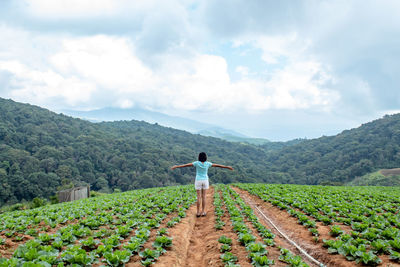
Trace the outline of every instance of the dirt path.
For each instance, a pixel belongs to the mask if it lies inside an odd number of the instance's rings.
[[[190,266],[194,267],[199,266],[215,266],[219,260],[219,254],[220,256],[218,240],[220,234],[214,229],[215,221],[215,208],[213,204],[214,187],[207,191],[207,204],[206,208],[207,216],[200,217],[196,218],[195,222],[194,227],[190,234],[190,242],[189,247],[187,253],[187,257],[184,266]]]
[[[158,259],[154,266],[187,266],[191,267],[214,266],[223,266],[220,256],[218,240],[219,236],[222,234],[221,231],[216,231],[214,227],[215,221],[215,210],[213,202],[214,187],[209,188],[206,198],[207,204],[206,208],[207,216],[203,217],[196,217],[196,205],[192,205],[188,210],[187,215],[177,226],[169,230],[169,235],[173,237],[173,244],[172,249]]]

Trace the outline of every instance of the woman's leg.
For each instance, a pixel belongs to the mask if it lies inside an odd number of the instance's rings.
[[[203,216],[205,214],[206,206],[206,197],[207,189],[202,189],[201,192],[202,190],[201,194],[202,194],[201,198],[202,196],[202,212]]]
[[[196,190],[197,194],[197,204],[196,202],[197,206],[197,215],[200,215],[200,204],[202,199],[201,192],[203,190]]]

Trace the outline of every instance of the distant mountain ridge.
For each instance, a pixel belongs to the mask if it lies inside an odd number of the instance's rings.
[[[226,129],[210,124],[204,123],[194,120],[176,116],[172,116],[138,107],[124,109],[118,108],[107,107],[88,111],[64,110],[60,111],[67,115],[95,122],[109,121],[132,120],[144,121],[150,123],[156,123],[163,126],[187,131],[192,133],[219,138],[229,141],[236,142],[241,142],[253,144],[264,144],[270,142],[269,140],[262,138],[251,138],[235,131]]]
[[[0,180],[3,184],[0,188],[0,205],[24,200],[30,200],[37,196],[48,197],[55,193],[59,186],[71,184],[90,184],[92,189],[104,192],[110,192],[115,189],[127,190],[159,186],[193,183],[193,169],[188,168],[171,171],[171,165],[193,162],[200,151],[206,151],[211,162],[231,165],[236,169],[232,172],[212,168],[209,174],[211,183],[254,182],[269,183],[322,184],[344,184],[370,173],[383,169],[400,168],[400,114],[388,115],[354,129],[344,131],[337,135],[308,140],[299,139],[288,142],[272,142],[257,146],[249,144],[230,142],[217,138],[209,137],[135,120],[95,123],[55,113],[39,107],[0,98]]]
[[[355,129],[346,130],[339,134],[334,136],[325,136],[320,138],[303,141],[297,144],[286,146],[279,150],[275,150],[268,154],[265,161],[274,166],[274,170],[285,174],[282,183],[292,182],[296,183],[297,179],[302,181],[306,180],[308,184],[328,184],[333,183],[338,184],[351,182],[353,179],[381,169],[400,168],[400,114],[386,115],[382,118],[366,123]],[[266,148],[269,144],[264,145]]]
[[[235,171],[230,173],[213,168],[209,173],[211,181],[222,183],[249,181],[267,182],[267,168],[262,160],[266,155],[266,151],[253,145],[228,142],[221,139],[192,134],[188,132],[135,120],[111,122],[94,123],[60,114],[29,104],[24,104],[0,98],[0,179],[2,183],[0,190],[0,204],[18,202],[22,200],[30,200],[36,197],[48,197],[54,194],[60,186],[71,184],[77,185],[90,184],[93,191],[110,192],[115,189],[128,190],[151,187],[184,184],[193,182],[193,170],[189,168],[170,171],[171,166],[195,161],[199,152],[206,151],[211,162],[235,166]]]

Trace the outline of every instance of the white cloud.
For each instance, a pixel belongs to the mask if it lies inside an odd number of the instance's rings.
[[[51,101],[55,98],[63,98],[67,105],[76,105],[80,103],[84,103],[90,100],[91,94],[95,89],[95,85],[93,83],[83,81],[76,77],[70,77],[66,78],[51,70],[44,71],[40,71],[29,69],[27,66],[15,61],[0,61],[0,70],[7,71],[13,74],[14,78],[11,84],[15,89],[9,92],[9,95],[15,99],[35,103],[46,104],[51,106]]]
[[[152,84],[155,79],[152,75],[152,71],[144,66],[142,62],[133,54],[133,47],[126,38],[117,38],[101,35],[96,36],[72,39],[67,39],[63,41],[63,50],[56,54],[50,57],[50,61],[56,68],[61,73],[65,75],[75,75],[87,80],[95,82],[99,87],[111,89],[115,92],[122,93],[126,93],[139,92],[145,90]]]
[[[159,67],[151,69],[138,58],[134,44],[128,38],[97,35],[88,37],[77,38],[65,37],[61,40],[56,53],[52,50],[47,54],[43,51],[41,56],[46,59],[48,65],[41,66],[33,65],[16,56],[14,61],[1,60],[0,70],[6,70],[15,76],[14,84],[9,94],[19,100],[50,107],[65,105],[68,108],[116,106],[127,108],[137,104],[153,109],[195,110],[224,111],[240,110],[254,112],[270,109],[292,109],[331,106],[338,97],[333,93],[323,88],[325,80],[330,80],[329,76],[318,63],[307,61],[289,65],[274,72],[268,81],[246,76],[249,70],[243,66],[236,69],[243,74],[243,78],[236,81],[230,79],[226,60],[220,56],[197,53],[189,57],[169,54],[158,58]]]
[[[155,6],[157,1],[141,1],[119,0],[95,0],[97,1],[90,0],[17,0],[19,7],[29,14],[39,18],[47,18],[51,19],[60,18],[65,18],[72,19],[78,17],[112,16],[117,16],[122,14],[126,14],[127,11],[138,13],[147,11]]]
[[[116,8],[116,1],[110,0],[96,0],[96,2],[85,0],[59,0],[55,1],[51,0],[31,0],[27,1],[23,1],[23,5],[27,7],[30,12],[37,16],[49,16],[53,17],[62,16],[68,16],[97,15],[107,13],[113,13]]]
[[[307,49],[312,43],[311,39],[304,39],[300,38],[296,32],[292,32],[281,35],[261,35],[259,34],[255,36],[251,35],[246,36],[241,38],[234,41],[234,47],[239,47],[244,45],[249,44],[253,46],[262,50],[262,60],[269,64],[275,64],[280,63],[281,60],[289,57],[292,61],[296,57],[300,57]]]
[[[262,50],[262,60],[269,65],[274,67],[266,73],[269,78],[262,82],[258,81],[253,87],[257,87],[260,92],[254,99],[263,96],[269,96],[261,102],[264,103],[253,106],[261,110],[270,109],[308,109],[315,108],[327,111],[331,109],[340,99],[340,94],[328,87],[335,82],[334,74],[331,72],[330,67],[319,62],[307,51],[312,44],[312,40],[299,38],[298,34],[292,32],[285,35],[259,35],[255,36],[249,35],[234,41],[234,47],[248,46],[249,45]],[[242,67],[238,67],[236,71],[242,71]]]
[[[235,69],[235,71],[239,73],[243,76],[248,76],[249,72],[249,68],[245,66],[237,66]]]
[[[134,103],[128,99],[120,99],[118,102],[118,106],[125,109],[126,108],[130,108],[134,106]]]
[[[340,98],[340,96],[337,92],[323,86],[334,79],[327,73],[326,73],[320,63],[309,61],[298,61],[300,62],[291,63],[280,70],[278,70],[272,75],[272,79],[268,83],[268,87],[275,88],[276,92],[274,98],[275,108],[298,109],[320,108],[324,110],[328,110],[334,106]]]

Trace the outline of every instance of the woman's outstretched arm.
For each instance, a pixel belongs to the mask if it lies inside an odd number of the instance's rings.
[[[227,166],[219,164],[215,164],[213,163],[211,167],[215,167],[224,168],[231,170],[232,170],[234,169],[230,166]]]
[[[177,165],[176,165],[170,168],[173,170],[177,168],[190,167],[194,166],[193,165],[193,163],[187,163],[189,164]]]

